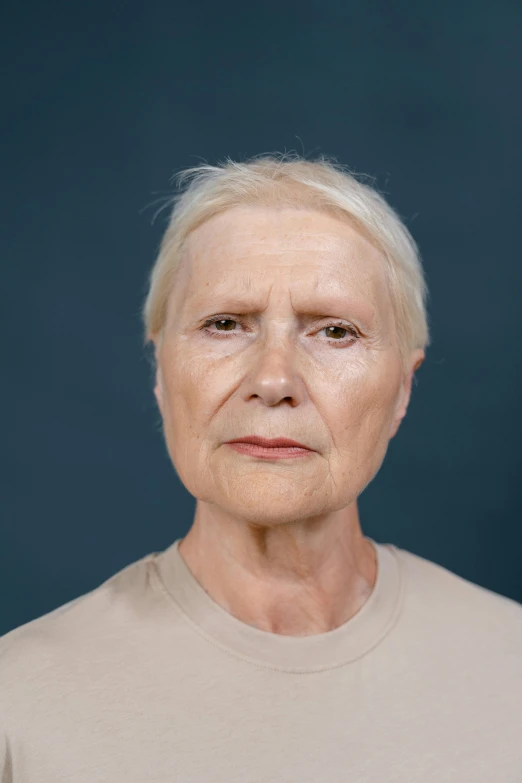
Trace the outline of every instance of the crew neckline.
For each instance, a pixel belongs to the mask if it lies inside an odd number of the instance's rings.
[[[345,623],[330,631],[306,636],[288,636],[261,630],[242,621],[227,611],[208,594],[188,567],[179,550],[180,537],[162,552],[153,554],[151,560],[162,586],[186,621],[210,642],[243,659],[266,668],[295,672],[313,672],[345,665],[366,654],[382,641],[392,628],[400,610],[403,591],[403,581],[397,549],[393,544],[384,544],[366,537],[374,546],[377,558],[377,574],[372,592],[360,609]]]

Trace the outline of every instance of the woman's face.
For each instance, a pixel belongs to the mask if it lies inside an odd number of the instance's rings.
[[[162,414],[166,444],[175,469],[186,488],[195,498],[215,505],[239,519],[266,525],[313,517],[344,508],[354,501],[376,474],[408,404],[412,373],[424,355],[420,350],[411,355],[411,372],[403,379],[391,301],[386,282],[382,255],[348,223],[312,210],[235,207],[207,221],[189,235],[175,287],[169,300],[163,340],[157,351],[156,397]],[[288,437],[315,449],[305,457],[270,461],[238,453],[225,442],[252,433],[268,438]],[[215,315],[221,323],[204,324]]]

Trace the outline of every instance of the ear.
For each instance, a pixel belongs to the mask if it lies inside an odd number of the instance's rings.
[[[155,361],[156,368],[155,375],[155,380],[154,393],[159,409],[163,417],[163,398],[164,390],[161,370],[158,358],[159,356],[159,341],[158,337],[155,333],[151,338],[154,345]]]
[[[404,417],[407,411],[411,395],[411,389],[413,376],[424,360],[425,356],[425,352],[421,349],[416,349],[411,355],[409,364],[410,368],[403,382],[390,432],[390,439],[395,436]]]
[[[156,371],[155,383],[154,392],[158,406],[163,417],[163,384],[162,379],[161,370],[159,366],[157,366]]]

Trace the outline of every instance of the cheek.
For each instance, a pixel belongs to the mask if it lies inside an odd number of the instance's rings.
[[[164,384],[164,432],[170,457],[183,482],[192,492],[195,488],[194,481],[199,482],[208,472],[208,466],[211,456],[212,426],[215,415],[223,401],[223,379],[215,373],[210,372],[208,364],[202,361],[197,361],[195,357],[185,355],[183,351],[172,351],[163,366]]]
[[[204,365],[174,346],[169,350],[163,363],[163,373],[166,402],[173,416],[177,415],[179,408],[197,408],[200,400],[208,386],[205,379]]]
[[[341,388],[341,393],[332,399],[330,403],[332,436],[339,451],[356,453],[365,461],[381,440],[387,445],[390,425],[393,418],[397,390],[395,374],[392,370],[389,374],[381,373],[376,377],[367,373],[360,376],[347,379]]]

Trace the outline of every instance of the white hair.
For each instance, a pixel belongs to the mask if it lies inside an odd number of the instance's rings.
[[[216,166],[205,164],[186,169],[177,175],[179,193],[172,198],[173,207],[157,258],[150,273],[149,288],[142,311],[146,345],[152,338],[161,342],[166,316],[167,301],[175,283],[175,275],[180,265],[184,243],[189,233],[213,216],[238,205],[287,206],[316,209],[349,221],[375,246],[383,253],[386,264],[386,274],[393,305],[400,354],[405,368],[408,355],[417,348],[426,349],[430,341],[426,307],[428,292],[417,245],[399,216],[376,189],[335,161],[322,156],[315,160],[307,160],[294,153],[260,155],[241,163],[228,159]]]

